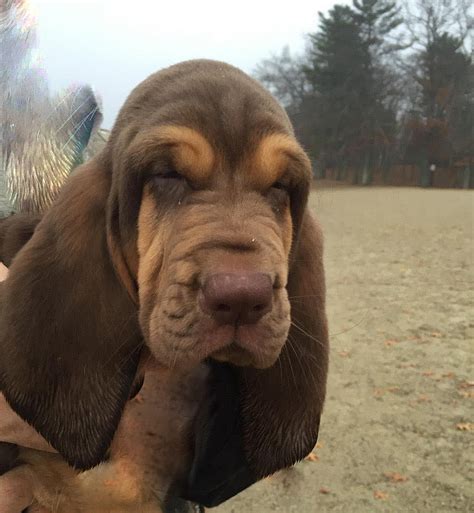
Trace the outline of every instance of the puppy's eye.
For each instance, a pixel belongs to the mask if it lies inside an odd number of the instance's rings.
[[[160,171],[155,174],[152,174],[151,178],[154,184],[166,190],[173,186],[179,186],[183,184],[187,184],[187,181],[184,176],[172,169]]]
[[[288,186],[282,182],[277,181],[277,182],[274,183],[271,188],[274,189],[281,190],[287,192],[288,192]]]
[[[173,170],[170,170],[162,174],[157,175],[157,178],[167,179],[174,180],[184,180],[184,177],[180,174]]]
[[[290,188],[288,184],[281,181],[276,181],[270,188],[266,193],[266,197],[275,213],[276,214],[280,214],[286,210],[289,205],[290,199]]]
[[[155,195],[159,196],[161,205],[164,205],[167,198],[170,201],[172,205],[181,204],[184,199],[193,189],[191,185],[183,175],[173,169],[173,167],[169,166],[157,170],[150,176],[150,182]]]

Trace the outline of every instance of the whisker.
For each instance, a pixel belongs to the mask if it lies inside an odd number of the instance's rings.
[[[294,304],[292,304],[291,307],[292,311],[296,311],[299,314],[303,315],[308,318],[314,318],[314,312],[312,312],[305,307],[306,308],[299,308]]]
[[[305,348],[300,348],[299,354],[294,347],[294,340],[289,339],[292,345],[294,350],[298,357],[298,361],[301,366],[306,379],[306,375],[304,369],[305,365],[310,374],[310,378],[314,381],[315,376],[314,375],[314,367],[321,370],[322,366],[318,359]],[[313,363],[312,362],[311,366],[309,361],[310,359]]]
[[[126,363],[130,360],[136,351],[142,347],[142,344],[138,344],[130,350],[118,363],[117,368],[108,381],[107,380],[106,386],[108,386],[111,382],[121,370]]]
[[[108,359],[105,363],[105,365],[106,365],[111,362],[113,358],[117,355],[124,346],[130,342],[127,338],[124,338],[121,342],[110,355]],[[124,321],[126,322],[123,323],[121,331],[125,331],[127,327],[127,326],[130,322],[132,320],[136,317],[135,313],[131,314],[129,318]]]
[[[288,348],[291,349],[296,358],[296,362],[302,364],[298,361],[301,360],[297,357],[299,356],[295,348],[294,347],[290,338],[289,337],[287,341],[288,345]],[[292,364],[291,360],[293,360],[288,356],[287,360],[289,365],[295,386],[297,386],[297,382],[296,377],[294,373]]]
[[[291,323],[293,326],[306,336],[310,338],[312,340],[320,345],[320,346],[325,348],[326,346],[318,339],[309,333],[304,329],[297,324],[296,321],[292,320]]]
[[[365,321],[366,321],[369,315],[369,309],[370,311],[369,307],[366,312],[362,318],[356,323],[352,326],[342,331],[331,334],[329,336],[333,338],[339,335],[346,333],[359,326]]]
[[[288,296],[289,301],[290,300],[295,299],[312,298],[317,297],[321,297],[321,295],[319,294],[311,294],[309,295],[292,296]]]

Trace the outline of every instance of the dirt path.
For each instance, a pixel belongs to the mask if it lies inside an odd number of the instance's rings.
[[[331,368],[328,398],[320,435],[320,448],[316,449],[318,461],[306,461],[259,484],[214,511],[221,513],[331,513],[422,512],[445,513],[474,512],[474,265],[474,240],[473,236],[474,196],[473,191],[431,190],[396,188],[349,188],[321,191],[313,195],[311,202],[325,229],[328,288],[328,307],[332,337]]]

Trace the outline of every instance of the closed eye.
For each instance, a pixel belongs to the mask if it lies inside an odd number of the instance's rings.
[[[277,182],[274,183],[271,188],[282,190],[288,192],[288,186],[282,182],[277,181]]]
[[[188,183],[184,176],[179,173],[171,168],[166,169],[152,174],[150,178],[152,179],[155,184],[160,185],[167,189],[172,184],[178,185],[178,183]]]
[[[171,167],[166,167],[151,175],[151,180],[157,192],[169,195],[177,194],[181,196],[187,192],[194,189],[185,176],[176,171]]]
[[[180,180],[184,180],[184,177],[180,174],[177,172],[173,170],[170,170],[162,174],[157,175],[157,178],[170,179]]]

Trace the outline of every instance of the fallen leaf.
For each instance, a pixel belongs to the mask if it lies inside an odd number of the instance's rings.
[[[442,373],[442,378],[452,379],[456,377],[456,375],[452,372],[448,372],[443,374]]]
[[[474,423],[458,423],[457,425],[456,423],[456,428],[461,431],[474,431]]]
[[[384,389],[376,388],[373,391],[374,398],[375,397],[382,397],[385,393]]]
[[[325,487],[321,487],[319,490],[320,493],[323,494],[329,494],[330,492],[330,490],[329,489]]]
[[[339,351],[338,354],[340,357],[346,357],[350,355],[350,352],[346,350],[342,350],[344,351]]]
[[[459,388],[465,389],[467,388],[474,387],[474,381],[465,381],[461,383],[460,382]]]
[[[396,392],[400,390],[400,387],[396,386],[391,386],[393,387],[379,388],[375,388],[372,394],[376,397],[380,397],[384,396],[387,393],[392,393]]]
[[[323,448],[323,444],[320,442],[319,441],[316,445],[316,448],[321,449]]]
[[[385,475],[385,477],[389,479],[392,483],[395,483],[406,482],[409,478],[397,472],[387,472],[383,474]]]
[[[423,394],[417,398],[418,403],[419,402],[431,402],[431,399],[427,396]]]
[[[305,459],[307,461],[314,462],[319,461],[319,456],[313,452],[312,452],[306,456]]]
[[[373,496],[374,494],[374,498],[381,500],[387,500],[388,498],[388,493],[379,490],[375,490]]]

